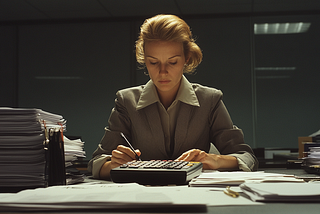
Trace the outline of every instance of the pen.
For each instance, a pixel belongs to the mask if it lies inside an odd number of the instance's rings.
[[[133,147],[122,132],[120,133],[121,135],[125,140],[129,146],[132,151],[134,152],[136,156],[136,160],[137,160],[141,161],[140,156],[138,156]]]
[[[239,196],[239,193],[230,189],[230,185],[229,187],[228,185],[224,191],[225,194],[235,198]]]

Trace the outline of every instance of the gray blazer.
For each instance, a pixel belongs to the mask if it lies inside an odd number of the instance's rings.
[[[222,101],[222,91],[196,84],[191,84],[199,101],[200,107],[194,106],[181,102],[176,125],[174,150],[172,156],[168,155],[165,148],[165,141],[158,109],[159,103],[154,103],[144,108],[137,110],[136,108],[141,94],[145,86],[134,87],[118,91],[115,106],[112,111],[108,122],[109,126],[105,128],[105,133],[88,166],[89,171],[92,171],[93,162],[105,154],[111,155],[111,153],[119,144],[128,146],[120,135],[120,131],[124,133],[135,148],[141,150],[141,160],[159,159],[164,160],[175,159],[188,150],[196,148],[208,152],[210,148],[210,142],[214,145],[222,155],[231,155],[236,157],[242,161],[251,171],[256,170],[258,166],[258,162],[249,145],[245,144],[242,130],[234,126],[227,110]]]

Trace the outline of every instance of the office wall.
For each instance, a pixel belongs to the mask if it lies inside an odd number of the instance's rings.
[[[104,22],[41,24],[10,26],[1,26],[0,44],[8,50],[1,50],[1,94],[10,87],[10,92],[1,98],[1,106],[33,107],[63,115],[68,121],[66,135],[81,136],[85,143],[85,149],[89,158],[103,135],[109,114],[114,104],[115,94],[118,89],[134,85],[144,84],[148,79],[141,70],[137,69],[134,60],[134,42],[143,19],[119,22]],[[187,20],[204,54],[203,61],[194,76],[186,76],[190,81],[217,88],[224,92],[224,101],[235,124],[244,130],[246,142],[253,147],[297,147],[297,137],[307,135],[319,129],[319,99],[318,80],[320,76],[318,71],[319,45],[318,36],[319,16],[308,17],[314,24],[308,33],[301,35],[274,36],[266,37],[252,35],[252,26],[255,21],[277,21],[282,19],[269,20],[265,19],[254,20],[250,17],[218,18],[196,18]],[[293,78],[285,79],[262,79],[258,77],[261,73],[254,70],[254,66],[293,66],[296,61],[299,68]],[[274,64],[277,60],[282,62],[289,58],[292,63]],[[282,53],[283,48],[279,43],[291,48]],[[287,54],[294,51],[299,55],[293,56]],[[308,46],[301,44],[302,40],[307,41]],[[17,70],[19,75],[16,82]]]
[[[66,135],[81,136],[85,144],[85,149],[89,158],[103,135],[109,114],[114,104],[115,94],[118,89],[127,87],[130,83],[130,60],[132,49],[130,42],[130,28],[129,23],[116,22],[118,23],[87,23],[71,24],[41,25],[19,26],[19,107],[25,107],[40,108],[44,110],[63,115],[67,122],[67,130]]]
[[[255,53],[255,65],[256,99],[256,107],[257,115],[256,128],[257,144],[261,147],[297,147],[297,136],[307,136],[319,130],[320,128],[320,91],[319,84],[320,74],[319,70],[320,66],[320,42],[319,38],[320,32],[320,16],[308,15],[301,15],[299,16],[287,16],[257,17],[253,19],[254,23],[298,23],[302,22],[311,24],[308,30],[304,33],[282,34],[267,34],[255,35],[254,39]]]
[[[0,106],[13,106],[11,107],[17,106],[17,74],[18,70],[17,63],[17,26],[0,26]]]

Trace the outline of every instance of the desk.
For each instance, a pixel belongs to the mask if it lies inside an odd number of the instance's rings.
[[[243,205],[239,206],[220,206],[207,207],[206,213],[240,214],[257,213],[261,214],[268,213],[281,213],[288,214],[297,213],[301,214],[302,213],[312,214],[319,213],[320,208],[320,204],[316,203],[267,203],[263,205],[253,205],[247,206]],[[109,211],[97,210],[86,212],[88,211],[83,211],[83,213],[113,213],[115,212],[119,214],[128,213],[169,213],[164,210],[160,210],[158,209],[154,210],[150,210],[138,209],[133,211],[123,210]],[[292,174],[298,176],[312,176],[311,174],[307,174],[304,170],[300,169],[290,169],[280,168],[276,169],[272,168],[273,169],[260,169],[266,172],[278,173],[287,174]],[[90,178],[85,180],[85,182],[93,182],[98,181]],[[176,214],[177,213],[186,213],[187,210],[180,211],[174,210]],[[74,212],[62,212],[67,214],[74,213],[79,213],[79,211]],[[188,212],[191,213],[205,213],[203,212],[199,212]],[[52,213],[57,213],[61,214],[61,212],[49,212]],[[106,183],[110,183],[110,181],[102,181]],[[18,212],[14,212],[15,214],[20,213]],[[196,186],[191,188],[197,188]]]
[[[288,214],[296,214],[294,213],[301,214],[318,214],[320,210],[320,204],[316,203],[266,203],[265,205],[257,206],[254,205],[250,206],[240,206],[218,207],[208,207],[208,213],[212,213],[235,214],[245,214],[256,213],[263,214],[270,213],[277,214],[275,213]],[[303,169],[297,169],[275,168],[268,168],[264,169],[258,169],[270,173],[279,173],[298,176],[303,176],[307,177],[318,176],[316,175],[306,173]]]
[[[320,204],[281,204],[271,203],[266,205],[258,206],[240,206],[218,207],[208,207],[207,212],[205,213],[214,214],[319,214]],[[85,211],[81,212],[77,211],[78,212],[47,212],[53,214],[73,214],[84,213],[89,214],[106,213],[127,214],[150,213],[158,213],[156,214],[165,213],[171,213],[169,212],[161,212],[153,211],[155,212],[145,211],[140,212],[138,211],[129,212],[115,211],[110,212],[106,211],[95,211],[89,212]],[[11,214],[27,214],[24,212],[14,212]],[[176,214],[184,214],[189,212],[173,212]],[[203,212],[193,212],[193,214],[203,214]],[[43,214],[46,212],[38,212],[38,214]]]

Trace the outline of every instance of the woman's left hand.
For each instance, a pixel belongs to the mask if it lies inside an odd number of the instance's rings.
[[[236,158],[232,156],[224,155],[209,154],[201,150],[197,149],[192,149],[186,152],[185,152],[179,157],[175,160],[186,161],[202,162],[203,165],[203,169],[211,169],[230,168],[234,168],[238,167],[238,162]]]

